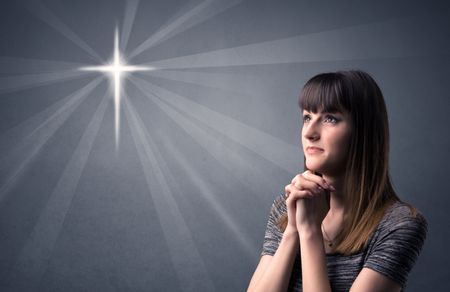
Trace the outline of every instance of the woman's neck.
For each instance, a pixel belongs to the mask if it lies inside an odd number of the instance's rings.
[[[333,186],[336,190],[330,192],[330,210],[329,212],[331,216],[338,215],[343,216],[344,214],[345,201],[344,186],[344,175],[340,176],[331,176],[323,175],[323,177],[327,183]]]
[[[345,216],[345,205],[344,182],[344,176],[331,176],[323,175],[323,177],[327,183],[333,186],[336,190],[330,192],[330,208],[322,223],[322,229],[325,230],[326,234],[324,232],[324,239],[331,240],[331,245],[337,239],[343,228],[343,224]],[[332,248],[325,245],[326,251],[328,253],[332,252]]]

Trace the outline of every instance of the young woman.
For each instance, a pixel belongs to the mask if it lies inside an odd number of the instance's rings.
[[[285,187],[285,194],[275,198],[269,217],[260,261],[249,284],[248,291],[353,291],[402,291],[406,285],[407,277],[421,251],[427,232],[427,223],[423,216],[412,206],[399,200],[391,184],[389,173],[389,130],[387,113],[383,95],[374,80],[367,73],[360,71],[340,71],[342,72],[320,74],[309,80],[301,91],[299,102],[303,117],[302,140],[305,161],[305,171],[295,176],[290,184]]]

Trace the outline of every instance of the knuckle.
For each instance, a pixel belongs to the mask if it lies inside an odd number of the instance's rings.
[[[302,190],[297,193],[298,198],[302,198],[304,195],[305,191]]]
[[[293,191],[290,193],[290,197],[294,200],[298,199],[299,194],[298,191]]]
[[[312,191],[307,191],[307,196],[312,197],[314,197],[315,193],[311,192]]]
[[[290,192],[290,186],[292,185],[286,185],[285,188],[285,192]]]

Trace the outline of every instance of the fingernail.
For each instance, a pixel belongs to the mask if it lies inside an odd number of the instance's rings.
[[[337,190],[331,185],[329,185],[330,190],[335,191]]]

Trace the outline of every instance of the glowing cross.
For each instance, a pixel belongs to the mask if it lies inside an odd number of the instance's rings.
[[[80,70],[89,71],[95,71],[111,73],[114,78],[114,96],[115,118],[115,131],[116,147],[118,146],[120,129],[120,107],[121,79],[126,72],[143,71],[147,71],[154,70],[154,68],[150,67],[130,66],[123,63],[122,64],[122,60],[119,49],[119,42],[118,31],[116,28],[115,35],[114,48],[114,52],[113,61],[107,65],[101,66],[82,67]]]

